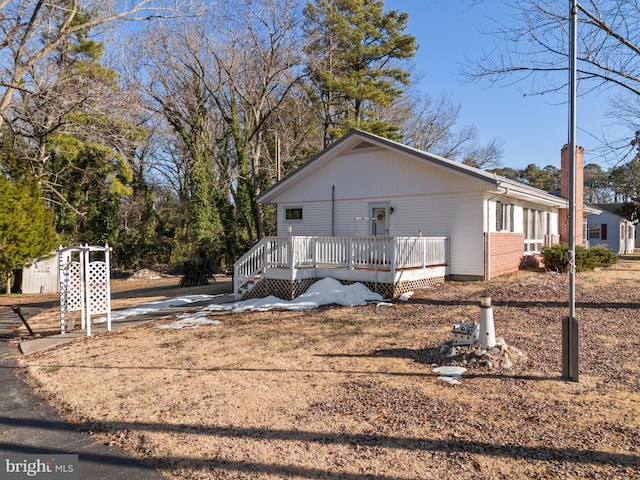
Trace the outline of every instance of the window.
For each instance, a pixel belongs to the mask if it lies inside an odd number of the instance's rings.
[[[285,208],[285,220],[288,222],[297,222],[302,221],[303,217],[303,211],[302,207],[294,207],[292,208]]]
[[[594,240],[598,240],[607,241],[607,224],[591,224],[588,228],[588,240],[590,241]]]
[[[503,231],[514,232],[514,204],[505,204],[499,201],[496,204],[496,231]]]
[[[540,252],[544,244],[545,226],[543,219],[544,212],[538,210],[527,208],[523,208],[523,230],[525,238],[525,242],[524,249],[525,253],[533,253]]]

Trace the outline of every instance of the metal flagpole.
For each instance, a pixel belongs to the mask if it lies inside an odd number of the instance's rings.
[[[569,315],[563,321],[562,370],[563,378],[578,382],[578,324],[575,311],[575,279],[576,267],[575,263],[576,235],[576,112],[577,86],[577,24],[578,4],[577,0],[570,0],[570,47],[569,64],[570,68],[569,131],[569,220],[568,231],[569,289]]]

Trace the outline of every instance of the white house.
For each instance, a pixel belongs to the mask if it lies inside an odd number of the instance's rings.
[[[617,254],[621,255],[634,253],[635,244],[635,226],[633,222],[621,216],[616,213],[621,204],[602,204],[597,206],[602,209],[602,213],[598,215],[590,215],[587,217],[588,229],[588,240],[590,246],[605,246]]]
[[[254,296],[277,293],[283,296],[294,296],[318,278],[330,276],[346,282],[360,281],[390,297],[438,280],[483,280],[514,271],[535,258],[543,246],[560,242],[560,217],[566,217],[567,201],[544,191],[365,132],[353,130],[265,191],[256,199],[259,203],[277,205],[277,237],[265,239],[235,265],[236,296],[247,296],[251,283],[263,283]],[[581,219],[577,231],[581,238],[583,229]]]

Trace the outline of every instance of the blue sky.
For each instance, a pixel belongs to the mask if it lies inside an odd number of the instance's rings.
[[[384,0],[385,10],[395,9],[409,13],[408,33],[415,36],[420,47],[414,60],[417,70],[423,77],[417,88],[435,98],[445,92],[461,105],[460,126],[474,124],[477,128],[484,144],[495,137],[503,142],[504,155],[502,161],[503,166],[522,169],[532,162],[541,167],[548,165],[560,166],[560,148],[568,141],[568,107],[565,95],[525,96],[520,92],[528,85],[493,85],[488,81],[466,83],[461,74],[461,65],[467,57],[478,58],[486,51],[491,51],[497,39],[486,33],[495,27],[494,21],[505,20],[512,11],[497,0],[486,0],[469,9],[469,1],[455,0]],[[613,121],[607,117],[608,105],[606,93],[579,98],[577,104],[577,143],[585,148],[585,163],[599,163],[605,170],[611,167],[595,150],[602,145],[595,139],[604,135],[620,138],[627,130],[613,125]]]

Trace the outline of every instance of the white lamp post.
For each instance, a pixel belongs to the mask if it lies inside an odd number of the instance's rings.
[[[481,297],[480,304],[481,309],[480,314],[479,339],[481,347],[485,349],[491,348],[496,345],[494,324],[492,307],[491,302],[491,296],[486,295]]]

